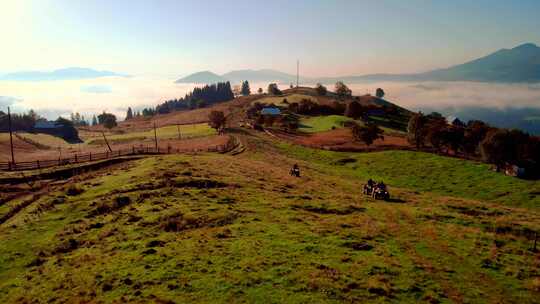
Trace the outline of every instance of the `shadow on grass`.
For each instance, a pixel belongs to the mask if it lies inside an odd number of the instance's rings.
[[[406,201],[402,199],[398,198],[390,198],[384,202],[395,203],[405,203]]]

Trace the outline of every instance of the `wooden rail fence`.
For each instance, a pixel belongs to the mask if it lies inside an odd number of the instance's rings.
[[[210,152],[225,153],[236,148],[238,141],[235,137],[231,136],[226,144],[213,146],[203,149],[195,149],[187,151],[169,146],[165,148],[161,147],[139,146],[133,146],[132,148],[96,153],[77,154],[64,158],[18,162],[0,162],[0,171],[14,171],[37,170],[59,166],[96,161],[124,156],[141,155],[166,154],[185,152]]]

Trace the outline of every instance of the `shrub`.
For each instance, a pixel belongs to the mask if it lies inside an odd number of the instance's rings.
[[[66,193],[69,196],[76,196],[84,192],[84,190],[78,186],[74,184],[72,184],[67,188]]]
[[[372,144],[376,139],[383,139],[385,138],[381,135],[384,131],[374,124],[369,124],[365,126],[361,126],[357,124],[355,124],[352,129],[353,136],[356,140],[364,142],[368,146]]]
[[[213,111],[209,114],[209,118],[210,122],[209,123],[212,128],[216,129],[216,130],[221,128],[224,127],[226,120],[224,113],[221,111]]]

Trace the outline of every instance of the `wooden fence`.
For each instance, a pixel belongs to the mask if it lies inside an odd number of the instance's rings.
[[[238,145],[238,141],[235,137],[231,136],[226,144],[209,147],[205,149],[195,149],[187,151],[169,146],[165,148],[161,147],[139,146],[134,146],[128,149],[109,151],[98,153],[77,154],[64,158],[18,162],[14,163],[10,162],[0,162],[0,171],[13,171],[36,170],[60,166],[96,161],[124,156],[162,154],[167,154],[185,152],[210,152],[225,153],[234,149]]]

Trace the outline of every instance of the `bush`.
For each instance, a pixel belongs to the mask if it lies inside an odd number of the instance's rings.
[[[69,196],[76,196],[84,192],[84,190],[78,186],[73,184],[67,188],[66,193]]]
[[[335,92],[340,98],[344,98],[349,97],[352,95],[352,91],[342,82],[340,81],[335,84]]]
[[[353,137],[357,140],[363,142],[368,146],[372,144],[375,140],[380,139],[384,139],[383,135],[382,135],[384,131],[374,124],[368,124],[365,126],[361,126],[355,123],[352,128]]]
[[[210,122],[209,123],[211,127],[217,130],[224,127],[226,120],[224,113],[221,111],[213,111],[209,114],[209,118]]]
[[[315,88],[316,91],[318,95],[323,96],[325,96],[327,93],[327,88],[320,83],[317,83],[316,87]]]
[[[280,89],[278,87],[276,83],[272,83],[268,85],[268,89],[267,90],[268,94],[273,95],[282,95],[282,93]]]

